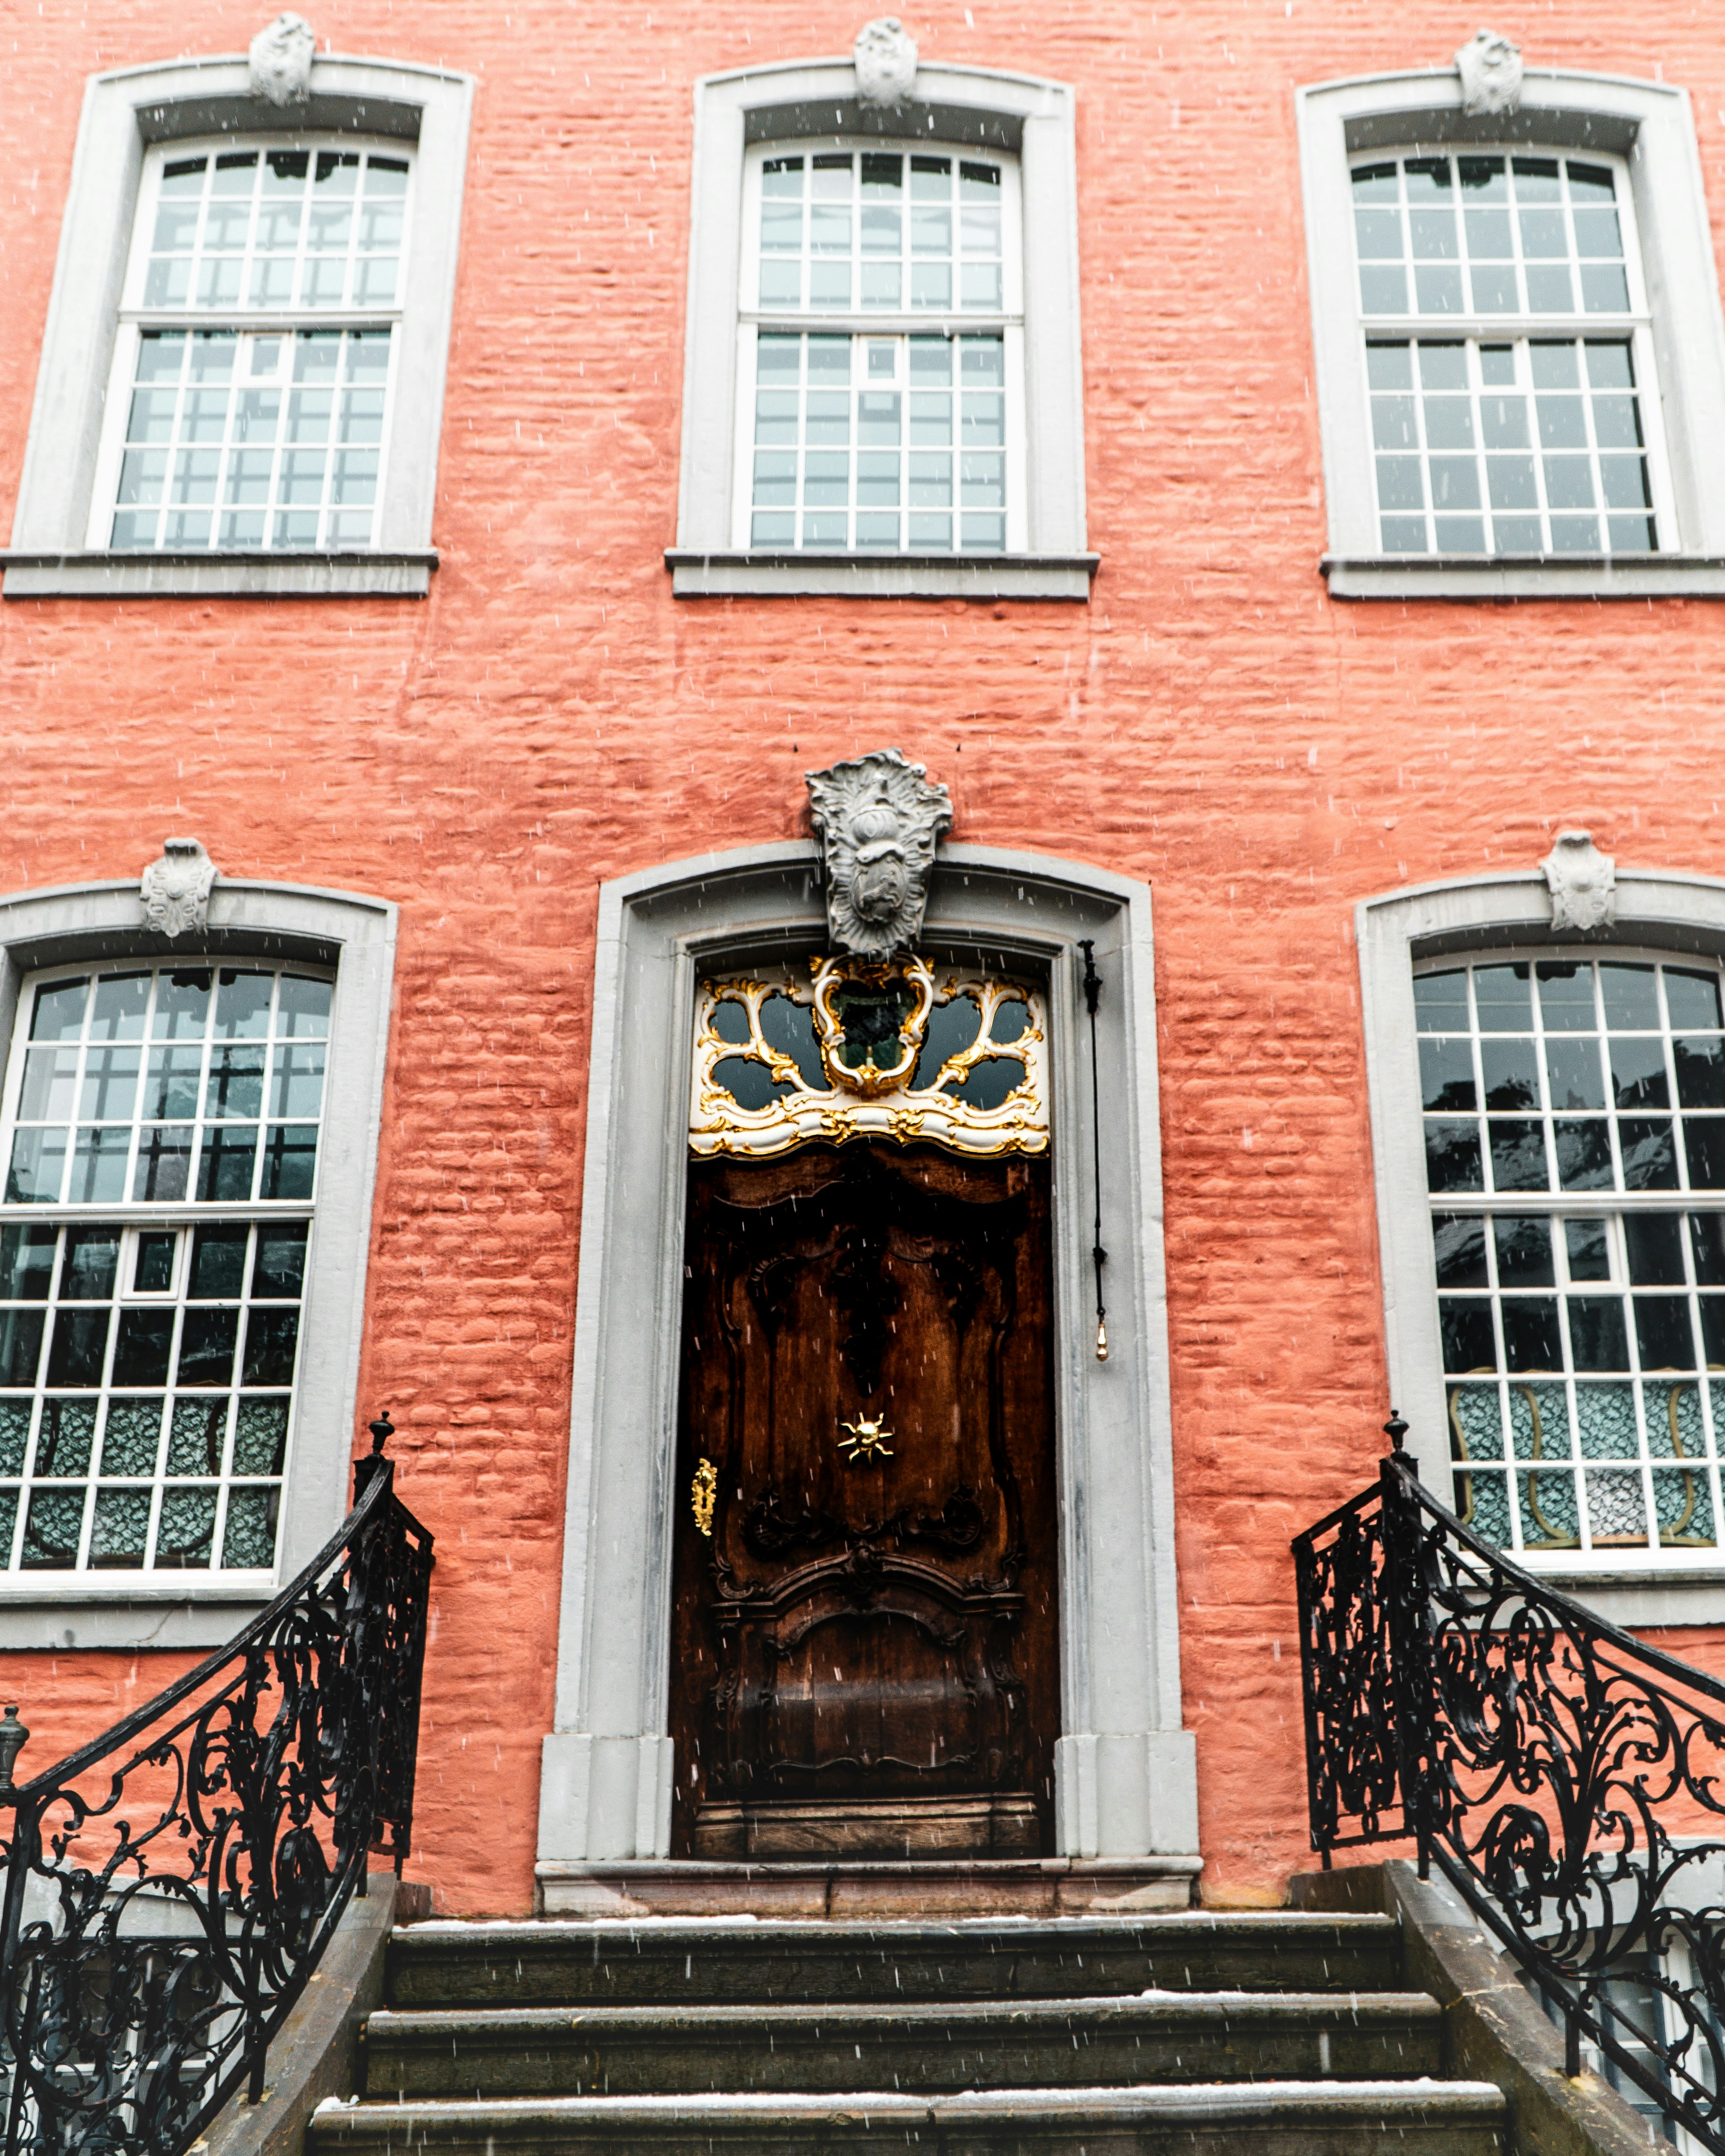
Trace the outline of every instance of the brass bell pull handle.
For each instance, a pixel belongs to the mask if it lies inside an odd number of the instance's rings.
[[[697,1530],[702,1537],[711,1539],[717,1482],[716,1470],[709,1458],[702,1457],[698,1463],[691,1488],[691,1507]]]

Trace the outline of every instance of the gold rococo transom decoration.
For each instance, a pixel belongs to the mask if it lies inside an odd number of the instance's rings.
[[[802,977],[788,967],[767,978],[711,980],[701,984],[697,1000],[690,1144],[695,1156],[772,1157],[809,1142],[882,1137],[902,1143],[926,1141],[971,1157],[1045,1152],[1049,1144],[1045,1004],[1034,989],[966,968],[932,968],[919,957],[879,962],[835,955],[811,962]]]

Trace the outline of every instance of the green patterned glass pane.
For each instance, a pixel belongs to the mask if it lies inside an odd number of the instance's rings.
[[[13,1537],[18,1508],[19,1491],[16,1485],[0,1489],[0,1569],[10,1568]]]
[[[0,1399],[0,1474],[16,1475],[22,1473],[28,1440],[33,1403],[27,1399]]]
[[[148,1490],[99,1489],[96,1498],[89,1559],[91,1568],[138,1569],[143,1567],[147,1537],[151,1494]]]
[[[1523,1548],[1531,1550],[1575,1548],[1579,1543],[1573,1470],[1518,1471],[1517,1496],[1521,1517]]]
[[[24,1569],[68,1569],[74,1566],[82,1525],[85,1501],[85,1490],[59,1491],[38,1488],[32,1491],[20,1567]]]
[[[104,1475],[136,1476],[154,1475],[161,1429],[163,1400],[161,1395],[111,1398],[102,1440],[101,1471]]]
[[[1631,1387],[1625,1383],[1577,1386],[1577,1406],[1582,1455],[1590,1459],[1635,1459],[1640,1452]]]
[[[1642,1382],[1643,1411],[1649,1453],[1654,1458],[1704,1459],[1707,1451],[1697,1383],[1692,1380],[1673,1380],[1661,1378]]]
[[[1662,1547],[1712,1547],[1717,1539],[1707,1474],[1704,1470],[1655,1470],[1653,1476],[1656,1511]]]
[[[1457,1480],[1458,1497],[1461,1508],[1461,1517],[1475,1532],[1496,1546],[1507,1548],[1512,1540],[1505,1478],[1501,1472],[1487,1471],[1471,1474]]]
[[[1587,1475],[1587,1500],[1589,1531],[1594,1547],[1644,1546],[1648,1537],[1641,1477],[1634,1471],[1594,1470]]]
[[[1722,1441],[1725,1441],[1725,1379],[1713,1378],[1709,1380],[1709,1394],[1715,1430]]]
[[[1450,1453],[1455,1460],[1502,1460],[1503,1456],[1503,1417],[1497,1404],[1497,1385],[1451,1385],[1450,1389]]]
[[[1566,1460],[1572,1456],[1568,1403],[1564,1388],[1559,1383],[1512,1383],[1509,1389],[1509,1414],[1515,1456],[1520,1459]]]
[[[221,1471],[228,1408],[228,1396],[212,1398],[181,1398],[175,1402],[168,1444],[167,1471],[170,1475],[214,1476]]]
[[[242,1474],[280,1475],[283,1464],[289,1404],[285,1398],[247,1399],[241,1399],[236,1428],[233,1471]]]
[[[156,1569],[208,1568],[211,1563],[217,1493],[213,1489],[169,1486],[164,1491],[154,1564]]]
[[[41,1478],[82,1476],[89,1473],[96,1418],[96,1403],[92,1400],[49,1397],[44,1401],[34,1471]]]
[[[235,1487],[230,1494],[223,1543],[223,1563],[229,1568],[262,1568],[274,1565],[279,1502],[279,1486],[272,1485],[264,1486]]]
[[[883,1070],[896,1065],[905,1054],[901,1029],[916,1002],[914,992],[901,981],[885,980],[847,982],[831,991],[830,1002],[842,1034],[835,1059],[853,1070],[871,1065]]]

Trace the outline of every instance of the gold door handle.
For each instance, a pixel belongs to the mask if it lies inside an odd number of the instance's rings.
[[[702,1457],[699,1460],[691,1487],[691,1507],[698,1532],[705,1537],[711,1539],[717,1482],[716,1471],[709,1458]]]

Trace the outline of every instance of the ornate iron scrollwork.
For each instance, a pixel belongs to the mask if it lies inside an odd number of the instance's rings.
[[[1333,1850],[1413,1836],[1424,1875],[1433,1861],[1550,2001],[1566,2026],[1570,2072],[1579,2071],[1584,2035],[1704,2147],[1725,2153],[1725,1841],[1706,1830],[1725,1815],[1725,1684],[1603,1621],[1504,1558],[1424,1489],[1414,1462],[1398,1449],[1381,1463],[1379,1481],[1296,1539],[1312,1840],[1327,1867]],[[1654,2003],[1645,2026],[1611,1994],[1614,1971],[1635,1963]]]
[[[4,2155],[179,2156],[244,2082],[260,2097],[266,2048],[308,1980],[375,1851],[403,1863],[409,1846],[432,1538],[396,1498],[380,1454],[358,1464],[356,1507],[326,1549],[236,1639],[130,1717],[32,1781],[0,1785],[11,1828],[3,1844],[5,1911],[0,1936],[0,2084],[6,2103]]]

